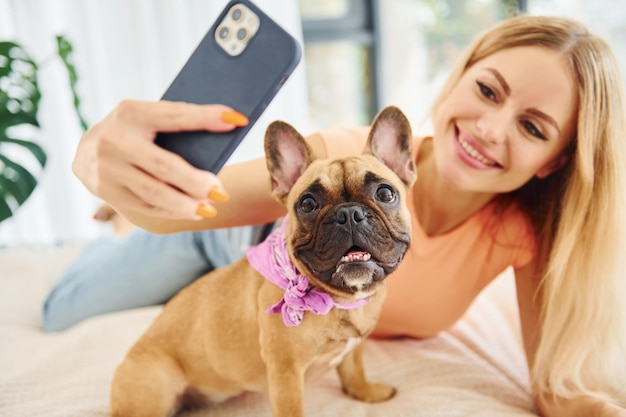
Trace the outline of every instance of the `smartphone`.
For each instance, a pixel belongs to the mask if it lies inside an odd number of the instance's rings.
[[[233,131],[221,133],[202,131],[158,133],[155,142],[160,146],[180,155],[193,166],[216,173],[221,169],[291,74],[301,59],[302,51],[299,42],[249,0],[232,0],[227,4],[162,97],[163,100],[188,102],[199,104],[224,104],[246,115],[250,122],[247,126],[237,128]]]

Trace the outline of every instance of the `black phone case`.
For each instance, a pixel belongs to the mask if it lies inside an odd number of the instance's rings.
[[[216,173],[220,170],[296,67],[301,57],[301,47],[295,39],[251,2],[247,0],[234,0],[228,3],[165,93],[161,99],[171,101],[181,101],[199,104],[223,104],[231,107],[247,116],[250,122],[247,126],[223,133],[201,131],[166,133],[158,133],[155,143],[164,148],[179,154],[193,166]],[[214,37],[214,32],[223,18],[233,5],[242,3],[258,15],[260,22],[258,32],[250,40],[246,49],[239,56],[230,56],[217,43]]]

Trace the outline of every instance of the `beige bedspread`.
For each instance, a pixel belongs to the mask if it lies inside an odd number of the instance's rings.
[[[357,402],[341,394],[336,373],[330,372],[320,379],[307,383],[305,411],[309,417],[322,416],[379,417],[386,416],[463,416],[500,417],[536,416],[530,393],[527,368],[521,345],[512,276],[508,271],[486,290],[463,318],[449,331],[429,340],[366,341],[365,356],[368,376],[373,380],[390,383],[398,388],[398,395],[388,402],[372,405]],[[114,370],[130,346],[146,328],[160,308],[154,307],[126,311],[93,318],[65,332],[45,335],[40,328],[40,308],[44,296],[65,264],[77,253],[78,247],[55,249],[14,249],[0,251],[0,416],[21,417],[37,417],[108,416],[109,385]],[[204,410],[183,413],[182,416],[270,416],[269,405],[264,394],[250,393]]]

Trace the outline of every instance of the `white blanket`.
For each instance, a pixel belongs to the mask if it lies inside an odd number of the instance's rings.
[[[463,319],[448,331],[428,340],[367,340],[365,348],[366,373],[371,380],[389,383],[398,388],[398,394],[390,401],[373,405],[361,403],[345,396],[340,390],[337,376],[333,371],[306,385],[305,404],[307,416],[387,417],[392,416],[432,417],[455,416],[508,417],[537,416],[530,393],[527,367],[521,344],[512,273],[507,271],[479,297]],[[109,415],[109,385],[115,368],[130,347],[160,310],[158,306],[115,313],[90,319],[63,333],[47,334],[41,331],[40,314],[42,301],[57,276],[80,248],[56,249],[15,249],[0,251],[0,416],[21,417],[85,417]],[[265,394],[249,393],[200,411],[180,413],[186,417],[228,416],[257,417],[272,416]]]

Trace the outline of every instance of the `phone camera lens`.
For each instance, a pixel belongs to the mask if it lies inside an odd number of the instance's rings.
[[[224,26],[218,29],[218,35],[220,39],[224,40],[228,38],[230,33],[229,29],[226,27]]]
[[[247,30],[243,28],[237,31],[237,38],[238,40],[242,40],[246,39],[247,35]]]
[[[241,18],[243,14],[242,10],[239,8],[234,8],[232,13],[231,16],[234,21],[239,21]]]

